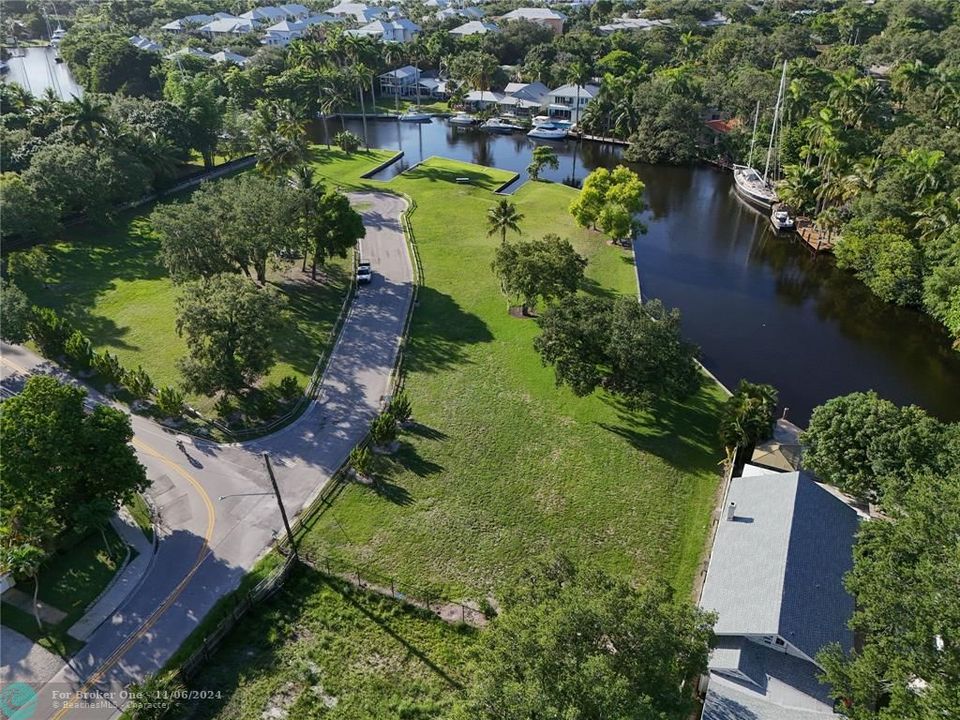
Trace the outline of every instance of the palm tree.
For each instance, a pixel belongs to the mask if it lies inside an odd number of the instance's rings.
[[[574,113],[575,118],[570,119],[579,125],[580,119],[580,101],[582,85],[588,81],[590,77],[590,69],[583,61],[577,60],[570,65],[567,70],[566,77],[567,82],[576,86],[576,96]]]
[[[99,136],[103,130],[111,124],[106,104],[95,95],[90,94],[79,97],[75,96],[66,106],[67,112],[63,119],[63,125],[69,129],[74,138],[86,141],[92,146],[96,145]]]
[[[294,44],[291,55],[298,65],[306,69],[311,73],[317,84],[317,109],[322,119],[328,150],[330,146],[330,138],[327,126],[327,115],[322,109],[325,84],[330,66],[329,54],[326,49],[321,43],[311,40],[302,40]]]
[[[488,236],[500,232],[502,243],[505,243],[507,230],[511,230],[519,234],[520,232],[519,223],[524,217],[517,209],[515,205],[506,198],[501,198],[498,203],[489,209],[487,214],[488,226]]]
[[[365,108],[364,91],[369,83],[372,83],[373,70],[363,63],[357,63],[351,69],[351,78],[353,83],[357,88],[361,106],[361,112],[365,147],[369,151],[369,142],[367,126],[367,120]]]
[[[945,179],[945,166],[943,162],[944,155],[943,151],[923,148],[915,148],[901,155],[901,162],[914,190],[914,199],[919,200],[928,194],[936,192],[940,189]]]
[[[777,185],[777,193],[779,198],[795,211],[800,213],[811,210],[814,206],[817,189],[821,182],[821,175],[818,169],[798,164],[791,164],[783,167],[784,177]]]
[[[387,43],[383,50],[383,55],[385,62],[389,65],[391,69],[396,70],[398,65],[404,60],[406,53],[402,44],[398,43]],[[394,84],[395,110],[399,115],[399,84],[395,81]]]
[[[738,463],[745,462],[749,459],[756,444],[772,437],[775,420],[774,414],[777,406],[778,394],[774,387],[764,384],[755,384],[742,379],[736,390],[721,408],[719,433],[722,441],[727,449],[729,458],[738,448],[740,452]]]
[[[928,242],[938,237],[954,226],[960,224],[960,190],[949,197],[946,192],[940,192],[924,197],[920,208],[911,213],[916,219],[915,228],[920,235],[921,241]]]
[[[306,149],[303,144],[284,135],[277,130],[260,136],[258,140],[257,151],[257,169],[265,175],[273,177],[280,177],[287,174],[291,169],[303,163],[306,156]]]

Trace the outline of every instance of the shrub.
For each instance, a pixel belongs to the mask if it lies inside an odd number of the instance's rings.
[[[74,331],[67,340],[64,347],[65,353],[69,360],[77,367],[83,370],[90,369],[93,358],[94,352],[91,341],[81,331]]]
[[[291,375],[289,375],[282,378],[279,384],[279,390],[281,397],[287,400],[293,400],[300,396],[301,392],[301,389],[296,377]]]
[[[334,137],[335,143],[348,155],[356,151],[360,148],[362,141],[360,137],[353,133],[348,131],[340,131]]]
[[[167,417],[178,417],[182,415],[184,408],[184,398],[183,393],[170,386],[164,386],[159,389],[156,398],[156,405],[161,414]]]
[[[405,391],[401,391],[393,398],[388,409],[388,412],[396,422],[402,424],[408,422],[412,416],[412,407],[408,396]]]
[[[373,458],[372,454],[368,448],[364,446],[363,447],[357,446],[351,452],[349,458],[349,464],[359,476],[367,476],[371,473]]]
[[[66,343],[71,334],[68,324],[51,308],[39,307],[34,310],[33,317],[29,325],[30,335],[37,344],[42,354],[48,357],[54,358],[63,355]]]
[[[118,385],[124,380],[125,372],[117,357],[112,355],[107,350],[103,353],[94,353],[92,357],[92,365],[94,370],[109,384]]]
[[[377,417],[371,425],[370,435],[373,443],[378,446],[385,446],[394,440],[397,436],[396,423],[394,418],[389,412],[385,412]]]
[[[136,370],[125,372],[123,380],[124,386],[138,399],[144,400],[149,398],[153,390],[153,384],[151,379],[144,369],[139,365]]]
[[[255,408],[259,419],[264,420],[272,418],[278,411],[279,404],[276,398],[272,395],[268,393],[264,393],[257,399]]]

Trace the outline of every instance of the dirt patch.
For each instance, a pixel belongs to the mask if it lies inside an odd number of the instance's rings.
[[[289,709],[300,695],[301,688],[296,684],[292,682],[286,683],[267,700],[266,706],[261,715],[261,720],[285,720],[289,715]]]
[[[534,310],[527,309],[527,314],[524,314],[522,306],[510,306],[508,311],[511,316],[520,319],[535,319],[538,317]]]

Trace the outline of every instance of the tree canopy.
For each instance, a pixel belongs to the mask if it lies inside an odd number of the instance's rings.
[[[546,235],[542,240],[520,241],[513,243],[503,243],[497,248],[492,268],[500,280],[503,292],[510,298],[520,299],[524,315],[540,301],[547,302],[575,292],[583,276],[587,261],[576,253],[570,242],[555,235]]]
[[[752,383],[741,379],[735,391],[725,402],[721,410],[719,434],[721,440],[729,452],[739,447],[748,461],[755,444],[768,440],[773,434],[778,395],[776,389],[769,385]]]
[[[615,241],[629,240],[637,229],[641,227],[634,217],[646,208],[643,198],[644,186],[638,175],[627,167],[620,165],[610,171],[604,168],[595,169],[584,181],[582,189],[570,206],[570,211],[578,225],[598,229]]]
[[[679,311],[666,309],[658,299],[640,304],[635,298],[623,296],[613,299],[571,294],[546,310],[539,320],[542,332],[534,341],[544,363],[554,366],[557,383],[570,386],[577,395],[587,395],[600,387],[632,403],[647,404],[657,398],[672,400],[688,396],[698,387],[700,375],[696,361],[697,349],[681,337]]]
[[[532,566],[502,593],[502,609],[482,635],[476,661],[468,672],[471,685],[453,717],[498,720],[559,720],[578,717],[621,719],[680,717],[691,709],[693,697],[684,683],[705,670],[714,619],[689,602],[677,600],[665,583],[653,583],[638,589],[597,569],[576,566],[563,555]]]

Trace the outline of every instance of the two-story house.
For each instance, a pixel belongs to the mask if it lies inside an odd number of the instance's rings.
[[[567,84],[550,91],[549,96],[548,115],[553,118],[570,121],[574,123],[578,123],[584,109],[599,93],[599,86],[590,84],[580,86]]]

